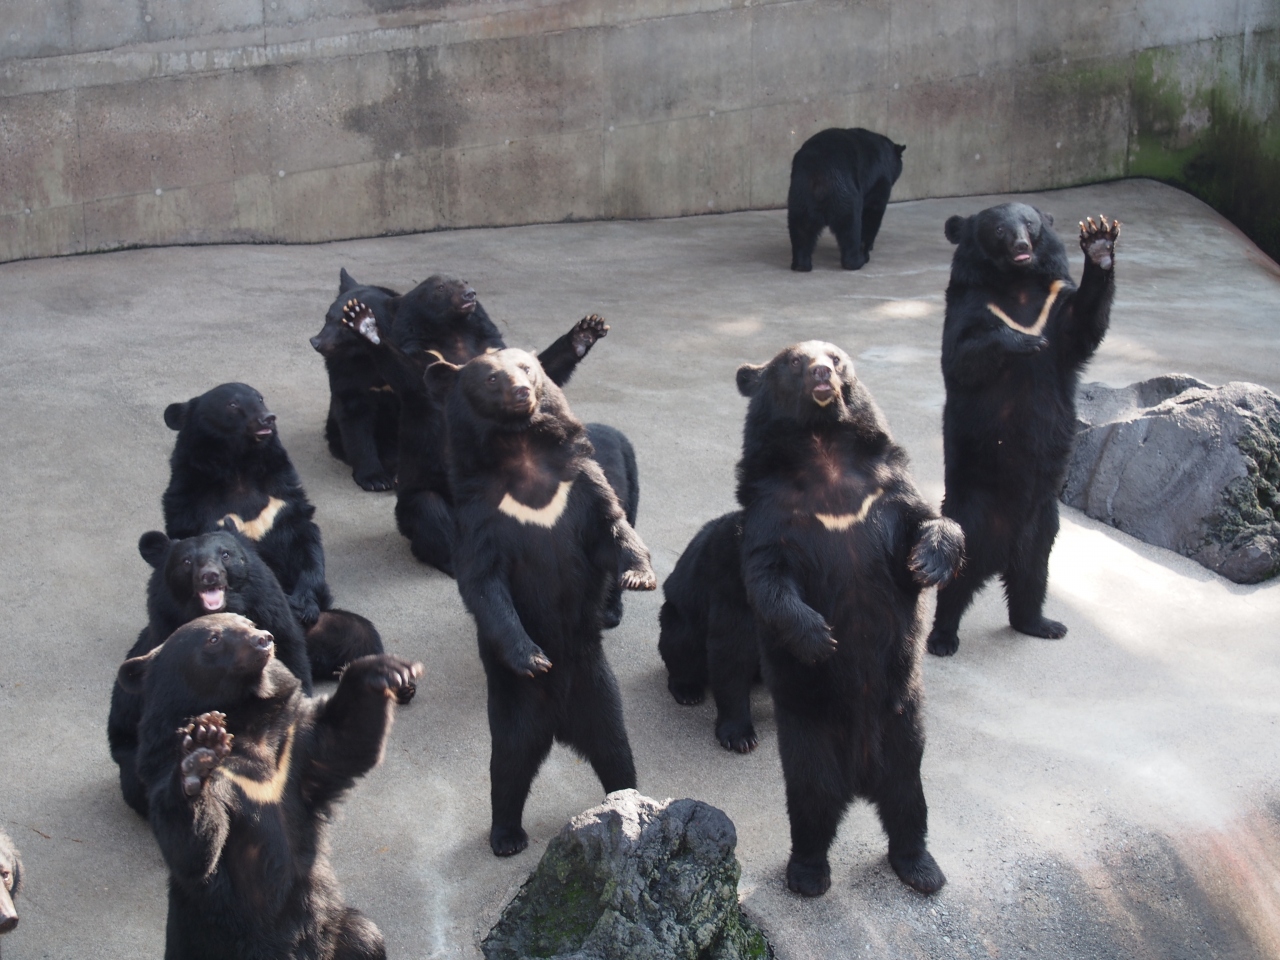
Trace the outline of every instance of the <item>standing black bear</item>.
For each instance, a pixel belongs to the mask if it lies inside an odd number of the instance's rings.
[[[739,391],[750,398],[738,475],[738,498],[743,507],[742,572],[746,594],[757,619],[766,680],[773,697],[793,843],[786,877],[791,890],[811,897],[824,893],[831,883],[827,854],[848,803],[857,795],[873,801],[888,837],[888,860],[902,881],[924,894],[938,890],[946,879],[926,847],[927,811],[920,775],[924,738],[920,715],[921,591],[952,579],[962,562],[963,536],[955,522],[941,518],[921,499],[909,476],[906,455],[891,439],[881,413],[854,374],[847,354],[829,343],[812,341],[789,347],[764,366],[744,365],[737,373]]]
[[[139,773],[148,793],[151,825],[170,872],[165,958],[172,960],[239,958],[385,958],[381,934],[369,920],[343,903],[328,857],[324,833],[335,803],[359,777],[380,761],[391,722],[391,701],[421,673],[421,666],[385,654],[360,658],[348,666],[331,698],[305,698],[299,680],[274,658],[272,636],[236,614],[217,614],[190,621],[147,655],[124,662],[118,674],[122,687],[143,695],[146,705],[139,729]]]
[[[414,557],[452,575],[453,504],[448,475],[444,413],[426,389],[423,379],[426,367],[437,359],[460,365],[485,352],[505,348],[503,338],[465,281],[434,275],[404,296],[387,301],[380,311],[354,298],[343,305],[344,322],[371,343],[382,374],[394,388],[401,402],[396,517],[398,531],[409,540]],[[597,314],[585,317],[538,356],[550,378],[559,385],[564,385],[597,340],[607,334],[608,326]]]
[[[395,392],[380,373],[367,340],[347,328],[342,319],[342,306],[352,295],[376,307],[397,295],[389,288],[359,285],[343,268],[340,272],[339,295],[327,312],[322,330],[310,339],[311,346],[324,358],[330,389],[330,404],[325,426],[325,437],[332,455],[351,465],[356,484],[369,491],[392,490],[396,467],[400,404]]]
[[[809,138],[794,155],[788,199],[788,225],[793,253],[791,270],[805,272],[812,270],[812,255],[822,228],[829,227],[839,246],[842,268],[855,271],[867,263],[889,201],[891,188],[901,174],[904,145],[894,144],[888,137],[860,128],[829,128]]]
[[[679,703],[690,705],[702,702],[709,682],[717,708],[715,736],[724,748],[747,754],[758,744],[750,712],[750,688],[760,674],[760,656],[754,617],[749,606],[741,573],[742,511],[734,511],[707,523],[688,544],[663,586],[664,602],[660,611],[659,652],[668,671],[668,689]]]
[[[959,622],[977,590],[995,573],[1004,580],[1010,625],[1024,634],[1053,639],[1066,635],[1066,625],[1043,617],[1050,552],[1059,527],[1057,502],[1075,433],[1075,394],[1080,373],[1107,332],[1114,289],[1113,260],[1120,222],[1081,223],[1079,242],[1087,257],[1079,289],[1072,284],[1063,243],[1052,229],[1052,218],[1024,203],[1006,203],[968,217],[952,216],[945,224],[946,237],[956,246],[947,293],[941,364],[947,393],[943,419],[945,471],[944,515],[957,521],[965,531],[967,562],[962,575],[939,593],[934,623],[927,644],[930,653],[946,656],[957,652]]]
[[[461,368],[441,361],[427,370],[431,391],[447,403],[451,485],[458,524],[455,557],[459,593],[476,621],[480,655],[486,672],[491,742],[492,851],[498,855],[513,855],[528,846],[521,815],[533,779],[556,739],[586,756],[607,792],[636,786],[635,769],[624,725],[619,690],[602,648],[602,612],[611,585],[647,591],[657,586],[646,549],[626,519],[623,508],[594,458],[584,429],[532,354],[509,348],[475,358]]]
[[[8,933],[18,925],[19,918],[14,901],[20,891],[22,883],[22,866],[18,850],[6,833],[0,830],[0,934]]]

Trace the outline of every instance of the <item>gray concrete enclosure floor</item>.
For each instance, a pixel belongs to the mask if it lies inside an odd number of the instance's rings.
[[[318,512],[336,602],[373,618],[391,649],[427,665],[416,702],[399,712],[384,764],[355,786],[331,830],[334,865],[347,899],[380,925],[394,958],[477,958],[480,939],[563,822],[602,798],[591,768],[557,746],[534,785],[526,816],[531,849],[509,860],[489,854],[486,697],[472,626],[451,580],[415,562],[394,527],[391,495],[361,492],[322,442],[328,388],[321,359],[310,347],[344,266],[361,280],[405,289],[434,271],[466,276],[513,346],[543,347],[589,311],[604,314],[612,325],[566,391],[577,415],[622,427],[638,448],[642,485],[638,527],[663,578],[699,525],[731,507],[745,402],[734,389],[734,370],[802,339],[828,339],[846,348],[912,459],[918,485],[935,504],[942,498],[940,331],[951,252],[942,222],[1006,198],[976,197],[892,204],[868,267],[844,273],[829,235],[821,240],[813,274],[791,274],[783,210],[662,221],[582,223],[452,232],[316,245],[152,249],[0,265],[4,510],[0,531],[0,822],[22,848],[29,874],[20,927],[2,942],[6,959],[158,957],[163,947],[166,872],[148,827],[123,804],[104,733],[115,670],[144,622],[147,567],[135,548],[140,533],[159,527],[173,435],[162,422],[163,407],[234,379],[261,389]],[[605,641],[619,679],[642,792],[658,798],[693,796],[725,809],[738,828],[744,906],[770,933],[781,957],[1259,958],[1280,956],[1280,584],[1243,587],[1064,509],[1046,612],[1071,627],[1063,641],[1034,640],[1009,630],[999,589],[989,586],[964,621],[958,656],[925,662],[928,743],[924,763],[933,850],[950,883],[933,899],[910,892],[889,870],[879,822],[864,803],[850,808],[832,853],[833,889],[815,902],[789,895],[783,877],[789,842],[772,709],[762,689],[752,700],[762,745],[750,756],[729,755],[712,739],[713,706],[681,707],[670,698],[656,647],[660,594],[628,594],[625,620]],[[1280,270],[1198,200],[1149,181],[1127,181],[1024,197],[1055,215],[1079,277],[1075,221],[1101,212],[1123,220],[1111,331],[1085,378],[1120,385],[1175,370],[1215,383],[1246,379],[1280,391]]]

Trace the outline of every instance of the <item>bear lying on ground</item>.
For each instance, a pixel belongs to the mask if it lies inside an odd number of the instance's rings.
[[[707,523],[688,544],[663,586],[664,602],[660,611],[659,652],[668,671],[668,688],[677,702],[688,705],[701,703],[709,682],[717,708],[715,734],[722,747],[742,753],[750,752],[759,744],[750,714],[750,690],[762,670],[754,617],[748,603],[741,572],[742,511],[734,511]]]
[[[142,696],[146,705],[139,728],[139,774],[148,795],[150,823],[170,872],[166,960],[239,957],[306,958],[385,958],[381,934],[370,921],[343,903],[328,857],[325,832],[335,804],[357,779],[380,761],[392,719],[392,701],[421,674],[421,666],[386,654],[359,658],[346,668],[332,697],[306,698],[297,677],[274,657],[272,636],[236,614],[217,614],[190,621],[147,655],[125,661],[118,674],[122,688]]]
[[[18,850],[9,836],[0,829],[0,934],[8,933],[18,925],[19,918],[14,901],[21,890],[22,880],[22,865]]]
[[[395,296],[396,292],[387,288],[359,284],[343,268],[340,272],[339,298],[329,307],[322,330],[310,339],[310,344],[324,359],[330,390],[330,404],[325,426],[325,437],[332,455],[352,466],[354,482],[369,492],[391,490],[396,470],[400,404],[395,392],[378,371],[377,363],[366,340],[347,328],[341,317],[342,304],[352,296],[375,306]]]
[[[382,374],[394,388],[401,403],[396,515],[397,528],[409,541],[414,557],[452,575],[452,494],[449,486],[444,413],[424,386],[425,368],[437,359],[460,365],[476,356],[505,346],[498,330],[475,298],[475,291],[463,281],[437,276],[428,279],[398,301],[390,301],[382,308],[390,317],[391,327],[368,305],[354,298],[342,306],[345,323],[371,343]],[[603,319],[593,314],[580,321],[539,356],[550,379],[562,386],[598,339],[606,335],[609,328]]]
[[[788,225],[792,248],[791,270],[805,272],[812,270],[812,255],[822,228],[829,227],[837,242],[843,269],[857,270],[867,263],[884,215],[892,187],[902,172],[903,145],[894,144],[888,137],[860,128],[829,128],[814,135],[803,144],[793,157],[788,202]]]
[[[521,815],[533,778],[557,739],[588,759],[607,793],[636,786],[635,770],[623,720],[619,690],[602,648],[602,613],[612,584],[645,591],[657,587],[646,549],[628,522],[622,506],[595,459],[584,429],[532,353],[506,349],[475,358],[462,367],[440,361],[427,370],[432,394],[447,404],[451,486],[457,521],[455,560],[459,592],[476,622],[480,655],[486,673],[491,743],[492,851],[511,856],[528,846]]]
[[[1079,242],[1086,254],[1081,287],[1072,285],[1064,246],[1052,229],[1052,218],[1026,203],[1005,203],[967,218],[953,215],[945,224],[946,235],[956,246],[946,300],[941,362],[946,390],[943,424],[945,472],[944,515],[957,521],[965,531],[967,563],[962,575],[940,592],[927,650],[942,657],[957,652],[959,621],[979,588],[995,573],[1004,580],[1010,625],[1021,633],[1051,639],[1066,635],[1066,625],[1043,617],[1050,553],[1058,528],[1058,500],[1075,433],[1075,394],[1080,374],[1106,334],[1114,288],[1113,259],[1120,223],[1081,224]]]
[[[950,581],[962,563],[963,535],[955,522],[939,518],[918,494],[909,475],[906,455],[891,439],[882,416],[842,349],[812,340],[785,349],[766,365],[739,367],[738,390],[750,399],[738,472],[738,499],[742,506],[742,573],[747,599],[755,615],[764,661],[764,676],[773,698],[793,845],[786,875],[790,889],[807,896],[820,895],[830,887],[829,849],[848,804],[857,795],[873,801],[888,837],[888,860],[902,881],[924,894],[940,889],[946,878],[926,848],[927,812],[920,774],[924,737],[920,714],[921,590]]]

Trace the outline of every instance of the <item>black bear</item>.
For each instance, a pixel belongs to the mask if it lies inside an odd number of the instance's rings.
[[[306,698],[297,677],[274,657],[272,636],[236,614],[214,614],[188,622],[147,655],[125,661],[118,674],[121,687],[142,695],[146,705],[139,728],[139,774],[148,794],[150,823],[170,872],[165,958],[169,960],[238,957],[309,958],[385,958],[381,933],[358,911],[344,905],[328,858],[325,831],[338,798],[381,759],[396,695],[421,674],[421,666],[386,654],[359,658],[346,668],[332,697]]]
[[[715,736],[724,748],[747,754],[759,744],[750,714],[750,691],[762,668],[754,618],[748,602],[741,574],[742,511],[735,511],[708,522],[689,543],[663,585],[664,602],[660,610],[659,652],[668,671],[668,689],[679,704],[693,705],[702,701],[709,682],[717,708]]]
[[[791,270],[805,272],[812,270],[812,255],[822,228],[829,227],[838,244],[843,269],[857,270],[867,263],[888,204],[891,188],[902,173],[904,145],[895,144],[886,136],[860,128],[828,128],[809,138],[793,156],[788,201],[788,226],[792,248]]]
[[[785,349],[765,366],[743,365],[736,374],[739,391],[750,399],[738,472],[738,498],[742,506],[742,574],[747,598],[756,617],[766,681],[773,698],[793,846],[786,872],[789,888],[808,897],[823,894],[831,884],[827,853],[848,804],[857,795],[873,801],[888,838],[888,861],[904,883],[925,894],[939,890],[946,879],[926,847],[927,812],[920,774],[924,737],[920,713],[922,589],[949,582],[963,562],[963,535],[957,523],[939,517],[914,489],[904,451],[892,441],[883,417],[843,351],[829,343],[810,341]]]
[[[0,829],[0,934],[8,933],[18,925],[19,918],[14,901],[19,893],[22,885],[22,866],[19,852],[8,835]]]
[[[586,423],[586,436],[594,450],[593,456],[622,505],[627,522],[634,528],[637,520],[640,489],[636,456],[630,440],[618,429],[602,423]],[[602,616],[602,625],[608,630],[620,625],[623,614],[623,591],[616,581],[610,588]]]
[[[943,417],[945,492],[942,512],[965,529],[967,563],[962,575],[940,592],[927,650],[943,657],[957,652],[959,621],[979,588],[995,573],[1004,581],[1010,625],[1019,632],[1048,639],[1064,637],[1067,627],[1043,616],[1049,556],[1059,526],[1057,502],[1075,433],[1075,396],[1079,375],[1107,332],[1114,289],[1113,261],[1119,222],[1081,223],[1079,241],[1086,255],[1081,285],[1072,285],[1064,245],[1052,228],[1051,217],[1024,203],[1005,203],[969,217],[952,216],[945,224],[946,237],[956,245],[946,300],[941,363],[947,393]]]
[[[338,298],[329,308],[321,331],[310,339],[311,346],[324,358],[330,389],[330,403],[325,425],[325,438],[333,456],[352,466],[354,481],[366,491],[392,490],[396,468],[400,402],[393,389],[379,372],[376,360],[365,339],[347,328],[341,317],[342,304],[353,295],[375,307],[398,295],[390,288],[360,285],[342,268]]]
[[[516,854],[528,844],[521,817],[532,779],[557,739],[588,759],[607,793],[636,786],[635,770],[623,720],[619,690],[602,648],[602,614],[611,585],[642,591],[657,587],[646,549],[628,522],[621,504],[594,457],[583,425],[573,417],[563,395],[529,352],[508,348],[475,358],[462,367],[441,361],[427,369],[431,392],[446,404],[452,489],[457,528],[454,558],[459,592],[476,622],[479,650],[487,678],[491,752],[492,851],[501,856]]]
[[[412,555],[452,576],[453,523],[446,453],[447,441],[443,410],[426,389],[423,378],[426,367],[437,359],[461,365],[476,356],[505,346],[500,333],[476,299],[474,290],[464,281],[434,275],[398,300],[387,301],[382,310],[391,320],[381,319],[372,307],[354,298],[343,305],[344,322],[372,345],[382,373],[393,386],[401,402],[396,514],[398,531],[409,540]],[[609,327],[600,316],[590,314],[539,355],[548,376],[559,385],[567,383],[577,365],[598,339],[606,335]]]

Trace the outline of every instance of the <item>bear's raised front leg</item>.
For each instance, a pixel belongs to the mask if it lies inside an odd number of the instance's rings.
[[[211,774],[231,752],[234,736],[226,730],[226,715],[216,710],[196,717],[182,729],[182,758],[179,765],[182,788],[185,795],[191,797],[198,795]]]
[[[1089,260],[1103,270],[1110,271],[1114,263],[1114,247],[1120,233],[1121,225],[1119,220],[1109,221],[1104,215],[1100,215],[1098,224],[1091,217],[1080,223],[1080,245]]]
[[[378,345],[382,342],[380,333],[372,309],[357,299],[351,299],[344,304],[342,310],[342,321],[344,325],[374,345]]]

